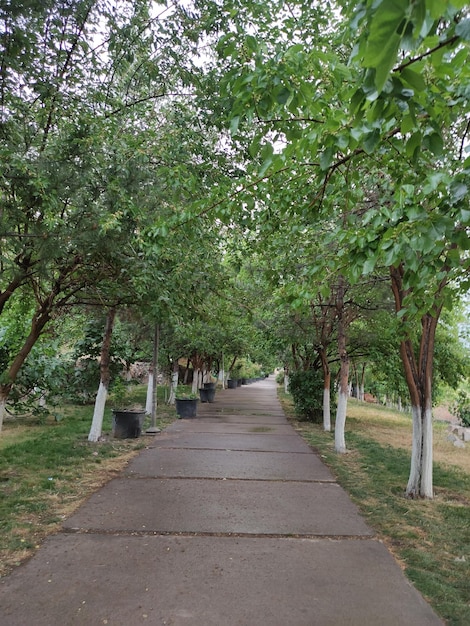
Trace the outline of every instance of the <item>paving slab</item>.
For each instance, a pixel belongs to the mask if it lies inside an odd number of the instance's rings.
[[[294,454],[274,452],[259,452],[232,450],[163,449],[150,448],[143,451],[129,463],[126,474],[152,477],[183,478],[222,478],[283,481],[281,480],[306,481],[334,481],[334,477],[329,470],[314,453],[308,454]]]
[[[285,452],[311,454],[312,450],[300,436],[287,437],[283,435],[268,434],[252,432],[248,434],[222,433],[195,433],[194,431],[177,434],[163,433],[157,437],[150,447],[159,449],[172,448],[213,449],[263,452]]]
[[[180,422],[192,422],[196,421],[200,423],[204,423],[237,424],[248,424],[253,426],[274,425],[284,425],[287,423],[285,417],[272,415],[262,415],[258,414],[254,415],[230,413],[224,413],[226,414],[210,415],[199,415],[198,417],[191,419],[177,420]]]
[[[274,434],[288,436],[299,436],[293,428],[287,424],[268,424],[262,425],[254,423],[241,423],[236,422],[229,424],[220,422],[216,420],[207,420],[201,421],[196,418],[191,420],[179,420],[173,423],[165,432],[169,434],[176,433],[188,433],[192,432],[197,433],[242,434],[258,433],[269,434]],[[155,444],[164,432],[155,437],[155,442],[150,443],[149,446]]]
[[[33,559],[9,577],[0,582],[0,623],[4,626],[133,626],[138,624],[184,626],[436,626],[443,624],[406,579],[385,547],[376,540],[333,541],[329,540],[213,537],[73,535],[62,534],[48,539],[42,547],[42,559]]]
[[[221,417],[228,415],[235,417],[248,417],[249,419],[253,419],[259,416],[269,417],[277,422],[288,423],[282,411],[269,411],[269,409],[258,409],[255,407],[220,407],[220,406],[209,408],[205,408],[212,405],[201,404],[203,405],[198,405],[197,415],[196,419],[206,418],[210,417],[214,418]]]
[[[278,483],[258,481],[220,480],[211,481],[193,480],[115,479],[90,498],[86,505],[82,507],[64,523],[64,528],[109,531],[141,532],[212,533],[270,535],[373,536],[373,531],[366,524],[343,489],[335,483]]]

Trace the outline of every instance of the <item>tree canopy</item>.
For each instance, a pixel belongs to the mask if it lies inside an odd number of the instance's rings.
[[[378,380],[404,380],[413,414],[413,451],[407,495],[432,497],[431,409],[433,377],[456,381],[460,374],[445,367],[439,325],[443,310],[451,308],[469,286],[469,62],[470,16],[465,0],[401,0],[252,2],[205,0],[172,3],[89,0],[78,3],[34,0],[3,4],[0,10],[0,247],[1,411],[34,345],[60,314],[75,307],[135,307],[150,325],[165,322],[176,354],[179,344],[212,358],[223,351],[241,355],[244,342],[265,358],[322,368],[325,382],[340,368],[340,399],[347,394],[350,365],[368,362]],[[237,346],[227,336],[236,317],[245,337]],[[345,419],[345,399],[337,404],[336,433]],[[400,355],[404,378],[396,375],[398,364],[383,353]],[[11,323],[19,308],[25,313],[21,325]],[[213,339],[202,343],[199,335],[210,327]],[[338,437],[337,450],[345,449],[344,437]]]

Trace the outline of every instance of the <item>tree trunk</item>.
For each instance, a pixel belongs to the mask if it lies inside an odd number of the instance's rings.
[[[365,385],[365,375],[367,364],[363,362],[362,366],[360,379],[358,393],[358,398],[360,401],[364,401]]]
[[[153,395],[154,379],[154,375],[153,370],[151,365],[149,371],[147,388],[146,399],[145,411],[148,416],[152,414]]]
[[[45,301],[36,312],[31,323],[31,330],[22,347],[13,360],[6,374],[6,378],[8,382],[0,385],[0,432],[2,430],[7,401],[13,385],[24,362],[42,333],[46,325],[50,319],[50,315],[52,307],[52,298]]]
[[[179,373],[179,367],[177,359],[173,364],[173,369],[170,386],[170,392],[168,400],[168,405],[174,405],[176,397],[176,390],[178,385]]]
[[[188,381],[189,375],[189,366],[192,360],[188,359],[186,365],[186,367],[183,380],[183,384],[186,385]]]
[[[432,421],[432,371],[436,329],[442,306],[436,306],[434,312],[423,315],[421,319],[421,333],[419,345],[419,354],[415,355],[413,341],[407,336],[400,342],[400,354],[404,367],[406,380],[410,395],[413,431],[412,438],[411,467],[406,492],[407,497],[414,498],[422,497],[427,498],[433,498],[433,453],[432,446],[433,442]],[[403,268],[391,268],[392,288],[397,312],[403,310],[403,301],[407,294],[402,285]],[[406,323],[406,315],[402,320]]]
[[[149,376],[147,399],[150,408],[151,424],[147,431],[148,433],[159,432],[156,426],[157,404],[157,385],[158,363],[158,358],[160,338],[160,331],[159,326],[156,322],[154,330],[153,349],[151,369],[152,371],[152,377]]]
[[[218,376],[217,377],[218,381],[222,383],[222,389],[226,388],[225,376],[226,378],[225,366],[225,362],[224,353],[222,352],[220,361],[219,362]]]
[[[101,436],[102,432],[102,426],[106,401],[110,382],[110,348],[113,329],[116,312],[116,310],[113,306],[108,312],[106,319],[100,358],[100,384],[96,398],[92,422],[88,437],[88,441],[93,442],[97,442]]]
[[[191,389],[192,393],[197,393],[199,388],[201,385],[200,384],[201,370],[198,368],[194,368],[193,373],[193,378],[192,385]]]
[[[349,356],[347,350],[347,345],[344,310],[344,299],[345,287],[344,278],[340,275],[336,304],[337,310],[338,332],[338,352],[340,360],[340,375],[338,401],[335,424],[335,450],[339,453],[346,453],[345,432],[345,427],[348,397],[349,393],[348,383],[349,375]]]
[[[1,385],[3,386],[0,386],[0,433],[3,427],[3,423],[6,412],[6,403],[8,398],[9,392],[5,393],[4,389],[5,385]]]
[[[427,332],[422,332],[420,344],[420,356],[417,364],[416,362],[411,341],[405,340],[401,342],[401,353],[405,368],[406,381],[410,392],[412,419],[412,447],[410,473],[405,495],[411,498],[423,497],[428,498],[433,498],[433,453],[432,446],[433,442],[432,421],[432,362],[436,320],[428,319],[429,324],[423,323],[423,329],[428,325]]]
[[[331,431],[331,415],[330,398],[331,378],[331,374],[328,360],[327,355],[325,350],[320,350],[320,356],[322,365],[323,377],[324,381],[323,398],[323,427],[324,431],[329,432]]]

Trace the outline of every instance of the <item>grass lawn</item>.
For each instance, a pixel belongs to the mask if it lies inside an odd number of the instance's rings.
[[[446,424],[436,422],[434,428],[434,484],[435,498],[431,500],[411,500],[404,497],[410,464],[411,438],[411,417],[382,407],[350,400],[345,432],[348,454],[340,455],[334,451],[334,433],[325,433],[319,425],[296,421],[291,398],[279,390],[280,399],[286,413],[292,420],[295,427],[311,446],[317,450],[356,504],[364,517],[393,553],[409,578],[427,599],[436,611],[449,625],[470,625],[470,444],[458,449],[447,438],[448,433]]]
[[[6,575],[15,567],[34,554],[43,539],[48,535],[59,530],[63,520],[74,512],[87,497],[121,471],[127,463],[147,443],[145,434],[137,439],[113,439],[110,435],[112,427],[112,415],[110,407],[106,410],[103,426],[103,440],[98,443],[90,443],[87,439],[93,413],[93,406],[62,406],[59,411],[65,416],[59,423],[51,418],[40,424],[32,418],[6,420],[0,438],[0,575]],[[176,419],[175,408],[166,406],[161,400],[157,410],[157,426],[163,428]],[[145,388],[136,386],[131,401],[145,406]],[[143,430],[151,424],[148,417]]]

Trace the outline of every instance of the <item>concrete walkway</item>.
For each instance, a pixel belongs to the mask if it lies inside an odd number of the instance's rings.
[[[94,494],[63,526],[62,532],[47,539],[36,556],[0,582],[0,624],[4,626],[134,625],[211,626],[419,626],[443,624],[406,579],[392,556],[374,535],[323,463],[286,421],[277,399],[273,378],[236,389],[217,392],[214,404],[200,404],[198,419],[177,421],[165,432],[148,440],[148,447],[131,462],[125,472]]]

